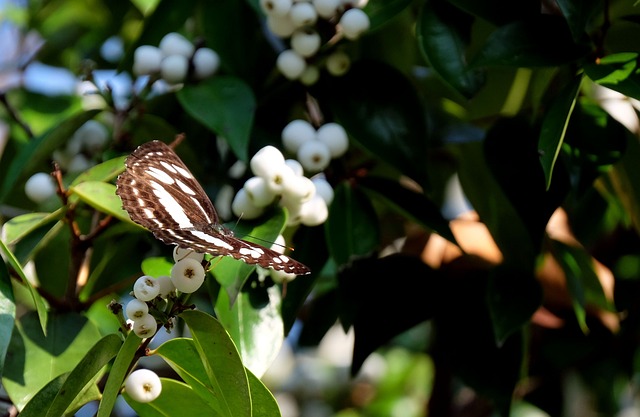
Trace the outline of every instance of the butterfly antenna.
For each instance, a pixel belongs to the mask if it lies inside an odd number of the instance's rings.
[[[168,145],[171,149],[175,150],[180,143],[186,138],[186,135],[183,133],[178,133],[180,134],[176,134],[175,139]]]

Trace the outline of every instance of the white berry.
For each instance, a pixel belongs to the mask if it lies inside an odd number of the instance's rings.
[[[325,19],[329,19],[335,15],[338,8],[340,4],[340,0],[313,0],[313,4],[319,16]]]
[[[262,148],[250,159],[250,168],[254,175],[264,177],[270,177],[275,169],[280,165],[284,164],[284,157],[278,149],[270,145]]]
[[[253,204],[250,199],[245,189],[241,188],[236,194],[231,204],[231,210],[235,216],[250,220],[251,219],[255,219],[259,217],[264,213],[264,209]]]
[[[171,268],[171,280],[176,289],[184,293],[193,293],[203,284],[205,277],[205,272],[203,267],[200,262],[196,261],[197,260],[187,258],[179,261]]]
[[[56,194],[56,188],[54,180],[49,174],[41,172],[42,173],[37,173],[30,177],[25,184],[25,193],[29,199],[36,203],[41,203]]]
[[[337,51],[328,56],[325,64],[328,72],[332,75],[336,76],[340,76],[345,74],[349,70],[351,63],[349,56],[345,53],[341,51]]]
[[[220,64],[220,59],[218,54],[213,50],[209,48],[200,48],[195,51],[192,60],[194,68],[194,74],[195,78],[201,80],[209,77],[216,73]]]
[[[132,330],[138,337],[143,338],[148,338],[153,336],[157,331],[157,323],[155,317],[150,314],[146,314],[142,316],[133,320]]]
[[[174,262],[178,262],[180,260],[187,258],[191,258],[196,260],[201,263],[204,258],[204,254],[195,251],[191,249],[185,249],[175,246],[173,252],[173,256]]]
[[[310,172],[318,172],[323,170],[328,166],[331,159],[330,149],[323,143],[315,140],[306,142],[300,147],[297,153],[297,158],[305,169]]]
[[[269,15],[284,16],[288,14],[292,6],[292,0],[260,0],[260,5],[265,14]]]
[[[315,24],[318,15],[316,9],[310,3],[302,2],[294,3],[290,10],[289,15],[292,22],[296,27],[309,26]]]
[[[249,198],[254,205],[258,207],[266,207],[274,201],[276,195],[270,189],[264,177],[252,177],[247,180],[243,186]]]
[[[320,35],[314,30],[308,29],[304,30],[300,29],[294,32],[291,38],[291,47],[295,52],[304,57],[311,57],[319,50],[321,43]]]
[[[272,33],[279,37],[284,38],[291,36],[296,28],[291,20],[288,15],[283,16],[273,15],[268,14],[266,21],[267,26]]]
[[[188,59],[182,55],[170,55],[163,59],[161,65],[161,75],[164,80],[171,84],[175,84],[183,82],[187,76],[189,65]]]
[[[307,66],[306,62],[302,56],[296,52],[292,50],[285,50],[279,54],[276,61],[276,65],[279,71],[287,78],[293,80],[299,78],[302,74]]]
[[[120,60],[124,54],[124,46],[122,38],[116,36],[112,36],[104,41],[100,48],[100,54],[107,62],[114,63]]]
[[[304,172],[304,170],[301,164],[297,160],[293,159],[289,159],[285,160],[285,165],[292,169],[292,170],[296,176],[302,176]]]
[[[154,299],[158,295],[160,290],[159,286],[157,282],[153,277],[145,275],[137,279],[133,287],[134,295],[138,300],[145,301],[150,301]]]
[[[164,299],[166,299],[171,292],[175,290],[175,287],[172,282],[169,276],[160,276],[155,279],[158,283],[159,287],[159,296]]]
[[[369,29],[370,23],[368,15],[362,10],[357,8],[353,8],[346,11],[340,19],[339,24],[345,37],[348,39],[353,40],[357,39],[363,33]]]
[[[303,225],[310,226],[317,226],[325,222],[328,217],[328,207],[324,200],[319,196],[314,196],[312,199],[302,204],[300,212],[300,221]]]
[[[164,36],[159,43],[159,47],[165,57],[173,55],[180,55],[186,58],[190,58],[194,52],[194,45],[188,40],[180,34],[175,32],[171,32]]]
[[[155,372],[145,369],[140,369],[133,372],[126,378],[124,386],[126,393],[135,401],[142,403],[147,403],[156,399],[160,394],[162,390],[161,380]]]
[[[157,47],[149,45],[142,45],[137,48],[134,53],[133,73],[136,75],[146,75],[156,73],[160,70],[162,59],[163,58],[162,51]]]
[[[316,139],[316,130],[307,120],[297,119],[288,123],[282,131],[281,137],[283,145],[288,152],[297,153],[299,148],[304,143]]]
[[[321,197],[325,202],[328,207],[333,200],[334,196],[334,191],[332,187],[326,179],[321,176],[317,176],[311,179],[314,184],[316,190],[315,194]]]
[[[149,310],[148,305],[144,302],[138,299],[132,299],[126,304],[125,310],[127,317],[132,320],[135,320],[140,318],[147,314]]]
[[[329,148],[332,158],[336,158],[342,156],[347,151],[349,143],[347,134],[344,128],[339,123],[326,123],[317,130],[317,140],[325,144]]]
[[[301,203],[310,200],[315,194],[315,187],[313,183],[309,178],[302,176],[294,176],[289,178],[284,182],[283,193],[283,198],[293,202]]]

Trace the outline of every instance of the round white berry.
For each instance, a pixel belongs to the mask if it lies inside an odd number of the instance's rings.
[[[203,284],[205,277],[205,272],[203,267],[200,262],[196,261],[197,260],[187,258],[179,261],[171,268],[171,280],[176,289],[184,293],[193,293]]]
[[[284,164],[284,157],[280,151],[276,147],[268,145],[262,148],[250,159],[250,168],[254,175],[262,177],[270,177],[275,169],[280,165]]]
[[[155,279],[158,283],[159,287],[159,296],[164,299],[166,299],[171,292],[175,290],[175,287],[172,282],[169,276],[160,276]]]
[[[159,286],[157,282],[153,277],[145,275],[137,279],[133,287],[134,295],[138,300],[145,301],[150,301],[154,299],[158,295],[160,290]]]
[[[73,173],[77,173],[85,171],[93,165],[91,161],[83,154],[76,154],[69,163],[67,167],[68,172]]]
[[[161,75],[164,80],[171,84],[175,84],[183,82],[187,76],[189,65],[188,59],[182,55],[171,55],[163,58],[161,65]]]
[[[323,170],[328,166],[331,159],[330,151],[326,144],[323,143],[316,140],[304,142],[297,152],[297,158],[306,171],[313,172],[318,172]]]
[[[114,63],[120,60],[124,54],[124,46],[122,38],[117,36],[113,36],[106,39],[100,48],[100,54],[105,61],[112,63]]]
[[[161,64],[163,56],[161,50],[155,46],[147,45],[144,45],[137,47],[134,53],[133,74],[137,75],[146,75],[155,73],[160,71]]]
[[[356,8],[353,8],[346,11],[342,16],[339,22],[341,28],[344,35],[347,39],[354,40],[358,38],[363,33],[369,29],[370,23],[368,15],[360,9]]]
[[[305,85],[308,86],[314,85],[320,78],[320,71],[318,67],[314,65],[308,65],[306,69],[303,72],[300,77],[300,82]]]
[[[293,202],[301,203],[309,200],[315,195],[315,187],[313,183],[309,178],[302,176],[293,176],[288,178],[284,183],[283,192],[283,198]]]
[[[294,51],[292,50],[285,50],[279,54],[276,61],[276,65],[279,71],[287,78],[293,80],[299,78],[302,74],[306,68],[307,64],[303,57]]]
[[[311,179],[314,184],[316,190],[315,194],[321,197],[325,202],[328,207],[333,200],[334,196],[334,191],[332,187],[326,179],[321,176],[317,176]]]
[[[325,144],[329,148],[332,158],[336,158],[342,156],[347,151],[349,143],[347,134],[344,128],[339,123],[326,123],[317,130],[317,140]]]
[[[291,36],[296,28],[291,20],[288,15],[283,16],[273,15],[267,15],[266,24],[270,31],[274,34],[279,37],[284,38]]]
[[[125,310],[127,317],[132,320],[136,320],[148,314],[149,310],[148,305],[144,302],[138,299],[132,299],[126,304]]]
[[[336,14],[337,10],[340,5],[340,0],[313,0],[313,4],[319,16],[325,19],[330,19]]]
[[[297,119],[288,123],[282,131],[281,136],[283,145],[288,152],[297,153],[301,145],[306,142],[316,139],[316,130],[307,120]]]
[[[175,246],[173,252],[173,256],[174,262],[179,262],[177,261],[187,258],[191,258],[201,263],[204,258],[204,254],[195,251],[191,249],[185,249]]]
[[[267,188],[273,193],[277,195],[282,193],[284,188],[285,183],[291,178],[296,176],[293,170],[286,164],[282,163],[282,164],[275,166],[269,177],[265,177]]]
[[[319,50],[321,43],[320,35],[314,30],[310,29],[298,29],[293,34],[291,38],[291,47],[295,52],[304,57],[311,57]]]
[[[268,271],[269,275],[274,282],[274,283],[279,284],[280,284],[294,280],[297,276],[296,274],[292,273],[288,273],[284,271],[280,270],[276,270],[270,269]]]
[[[325,222],[328,216],[328,208],[326,203],[320,196],[316,195],[310,200],[302,204],[300,211],[300,221],[303,225],[310,226],[317,226]]]
[[[264,209],[253,204],[250,199],[245,189],[241,188],[236,194],[232,202],[231,207],[232,212],[235,216],[250,220],[251,219],[255,219],[259,217],[264,213]]]
[[[194,76],[198,79],[205,79],[215,74],[219,67],[220,63],[219,55],[213,50],[209,48],[200,48],[195,51],[192,60],[194,68]]]
[[[133,320],[132,328],[134,332],[138,337],[143,338],[148,338],[153,336],[157,331],[157,323],[155,317],[150,314],[145,314],[138,318]]]
[[[304,170],[301,164],[297,160],[293,159],[289,159],[285,160],[285,165],[292,169],[292,170],[296,176],[302,176],[304,172]]]
[[[314,25],[317,19],[317,13],[315,8],[310,3],[304,2],[299,2],[293,4],[289,12],[289,16],[295,27],[309,26]]]
[[[292,6],[292,0],[260,0],[260,5],[265,14],[269,15],[284,16],[288,14]]]
[[[147,403],[156,399],[160,394],[162,390],[161,380],[155,372],[145,369],[140,369],[133,372],[126,378],[124,386],[126,393],[135,401],[142,403]]]
[[[180,34],[175,32],[172,32],[165,35],[161,40],[159,44],[159,47],[165,57],[173,55],[180,55],[186,58],[190,58],[194,52],[194,45],[190,41]]]
[[[341,51],[336,51],[327,57],[326,64],[327,71],[332,75],[336,76],[340,76],[345,74],[349,70],[351,63],[349,56],[345,53]]]
[[[271,244],[270,249],[278,253],[283,254],[286,248],[286,241],[283,235],[279,234],[272,245]]]
[[[25,194],[30,200],[36,203],[41,203],[56,194],[56,188],[55,183],[50,174],[41,172],[35,174],[28,179],[25,184]]]
[[[243,186],[243,187],[252,203],[258,207],[266,207],[274,201],[276,195],[270,189],[265,178],[256,176],[248,179]]]

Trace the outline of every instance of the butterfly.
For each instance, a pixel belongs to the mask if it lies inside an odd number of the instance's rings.
[[[310,270],[307,266],[287,256],[262,246],[235,237],[233,232],[220,223],[218,215],[211,201],[201,186],[178,155],[166,144],[156,140],[140,145],[125,161],[126,170],[117,178],[116,193],[122,201],[124,209],[133,221],[150,230],[156,238],[168,244],[215,256],[229,256],[250,264],[298,275],[310,274]]]

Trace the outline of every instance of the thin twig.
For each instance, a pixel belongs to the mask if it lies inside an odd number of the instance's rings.
[[[31,129],[22,119],[16,110],[9,102],[7,98],[6,93],[2,93],[0,96],[0,102],[3,104],[9,115],[25,132],[30,139],[34,139],[34,135]]]

